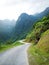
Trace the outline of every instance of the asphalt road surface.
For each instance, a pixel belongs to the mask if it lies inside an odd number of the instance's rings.
[[[8,50],[5,52],[1,54],[0,55],[0,65],[29,65],[28,62],[27,54],[27,50],[30,45],[31,44],[26,43],[26,44],[12,48],[9,50]]]

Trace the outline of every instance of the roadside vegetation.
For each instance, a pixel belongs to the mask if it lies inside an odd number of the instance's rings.
[[[33,30],[30,31],[32,32],[28,34],[25,41],[29,42],[33,43],[32,44],[29,49],[28,52],[29,64],[32,65],[49,65],[49,16],[45,17],[44,17],[40,20],[35,23],[33,27]]]
[[[3,52],[7,50],[16,46],[23,45],[23,43],[17,41],[13,43],[8,42],[8,45],[7,43],[5,44],[1,44],[0,47],[0,52]]]

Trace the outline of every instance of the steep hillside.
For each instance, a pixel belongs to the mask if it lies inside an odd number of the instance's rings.
[[[45,17],[44,17],[33,25],[33,28],[26,38],[26,41],[33,42],[36,44],[39,40],[41,36],[41,34],[47,30],[48,28],[49,30],[49,16]]]
[[[49,53],[49,29],[43,33],[39,41],[37,47],[41,50],[46,52],[44,53]]]
[[[28,51],[29,55],[29,64],[31,65],[35,64],[33,65],[49,65],[49,29],[43,33],[38,43],[38,44],[33,46],[33,45],[30,47]],[[33,58],[33,59],[32,60],[32,58]]]
[[[45,17],[44,17],[33,25],[33,28],[26,38],[27,43],[28,42],[31,42],[32,44],[28,51],[28,56],[29,54],[28,58],[29,56],[29,64],[31,65],[35,64],[33,65],[49,65],[49,16]]]

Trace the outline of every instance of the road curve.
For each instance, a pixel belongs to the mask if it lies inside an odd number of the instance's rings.
[[[27,52],[27,48],[31,45],[27,43],[26,44],[19,46],[13,48],[7,51],[0,55],[0,65],[30,65],[28,63]]]

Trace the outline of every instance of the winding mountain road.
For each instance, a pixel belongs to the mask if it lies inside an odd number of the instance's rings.
[[[31,44],[27,43],[26,44],[12,48],[9,50],[5,52],[0,55],[0,65],[29,65],[28,62],[27,53],[27,49],[30,45]]]

